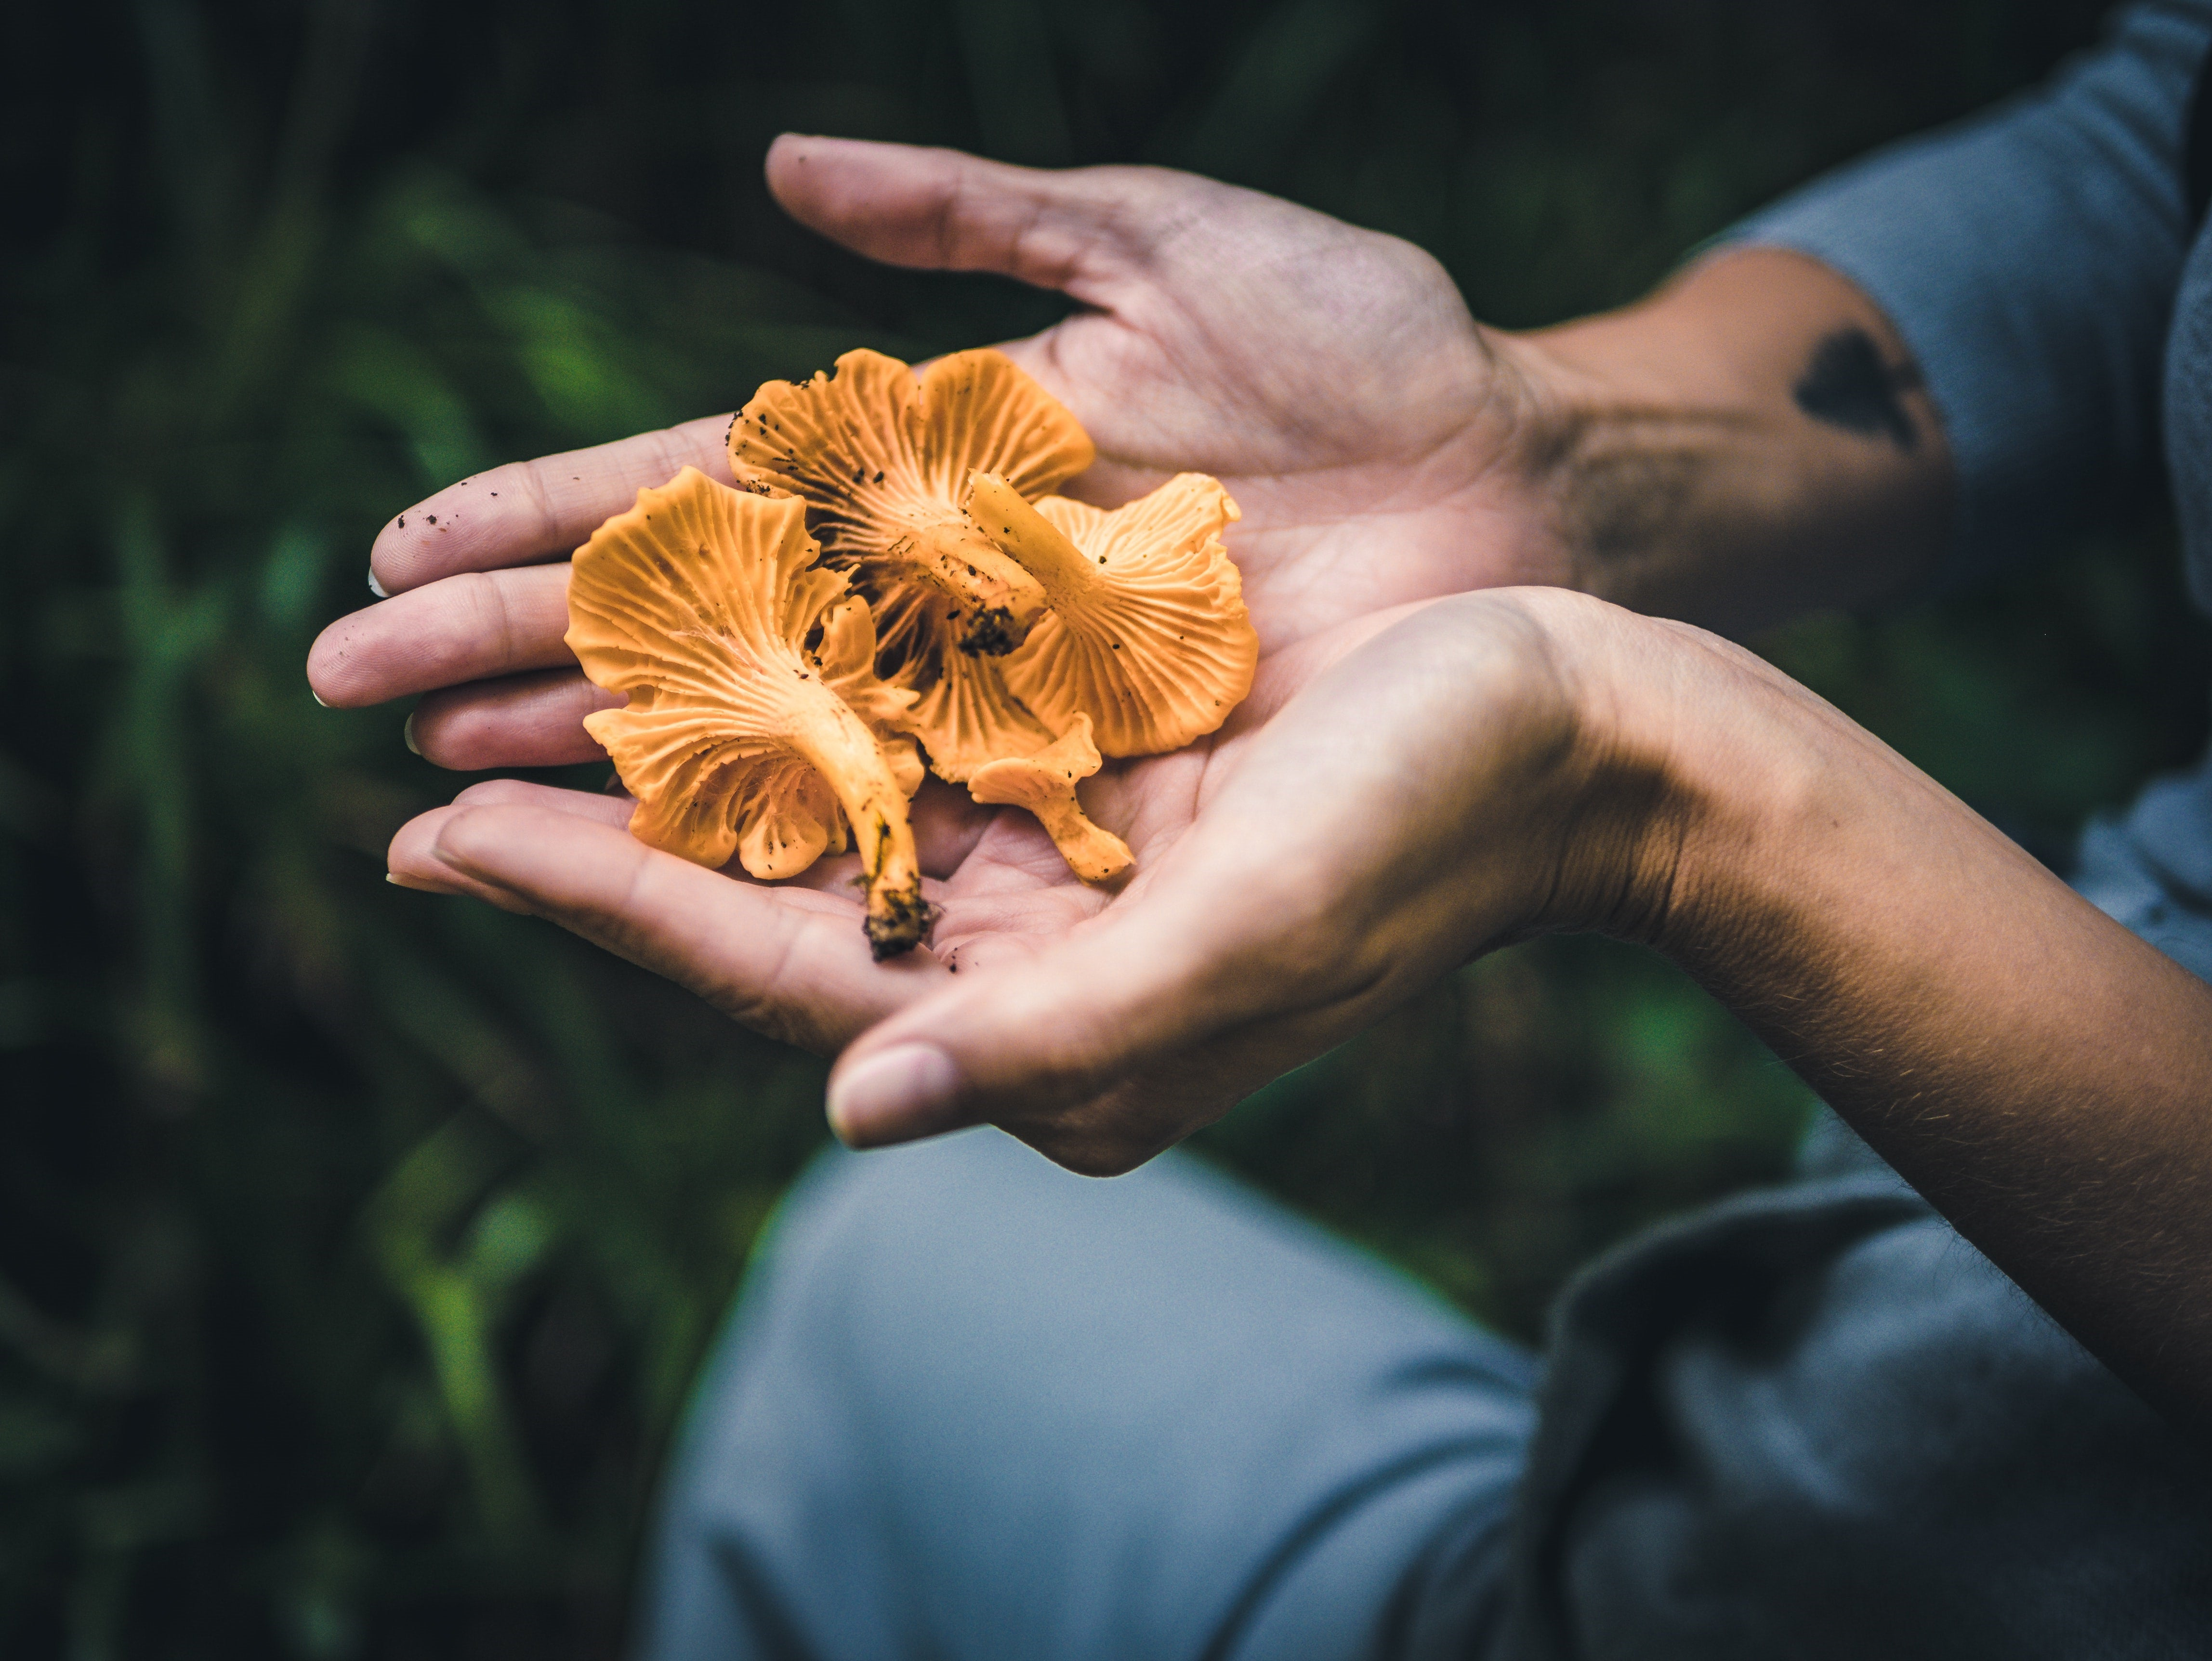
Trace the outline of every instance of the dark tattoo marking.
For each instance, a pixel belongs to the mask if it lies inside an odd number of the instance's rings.
[[[1886,435],[1907,453],[1916,449],[1918,431],[1898,395],[1920,387],[1924,382],[1917,366],[1908,360],[1895,365],[1885,364],[1877,344],[1863,328],[1852,327],[1833,332],[1820,342],[1807,372],[1793,390],[1797,405],[1811,417],[1863,436]]]

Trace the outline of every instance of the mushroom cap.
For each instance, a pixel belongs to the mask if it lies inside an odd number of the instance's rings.
[[[727,442],[737,477],[802,496],[829,564],[858,569],[872,600],[895,581],[926,581],[962,604],[961,626],[971,650],[1003,652],[1023,638],[1042,605],[1035,586],[979,533],[960,508],[969,473],[978,469],[1000,474],[1030,496],[1048,493],[1092,463],[1094,447],[1073,416],[1002,353],[988,349],[954,353],[927,364],[918,376],[901,361],[865,349],[843,354],[833,371],[799,383],[765,382],[732,422]]]
[[[910,741],[887,731],[904,717],[914,694],[883,684],[872,672],[876,643],[867,609],[839,574],[812,566],[819,550],[805,531],[803,502],[736,491],[687,466],[665,488],[640,490],[635,507],[605,521],[574,557],[567,641],[595,684],[629,694],[628,706],[586,717],[586,730],[608,750],[626,787],[639,800],[630,828],[642,841],[715,868],[736,855],[756,878],[792,877],[856,831],[870,881],[870,928],[902,909],[923,916],[904,798],[921,776]]]
[[[1107,756],[1132,756],[1174,751],[1218,728],[1251,689],[1259,644],[1241,595],[1241,578],[1220,538],[1224,528],[1241,514],[1218,481],[1203,474],[1182,474],[1144,496],[1111,511],[1060,496],[1038,501],[1033,513],[1065,542],[1059,552],[1038,563],[1050,609],[1002,667],[1007,688],[1047,728],[1065,733],[1080,712],[1093,717],[1097,746]],[[1020,504],[980,476],[975,487],[980,523],[1024,561]],[[1082,558],[1066,559],[1067,545]]]
[[[1103,759],[1092,741],[1091,718],[1079,714],[1065,734],[1043,749],[1029,756],[997,759],[976,769],[969,782],[971,797],[979,803],[1017,806],[1030,811],[1040,821],[1075,874],[1086,884],[1111,883],[1132,868],[1134,858],[1125,843],[1091,821],[1082,810],[1077,793],[1077,782],[1098,772]]]

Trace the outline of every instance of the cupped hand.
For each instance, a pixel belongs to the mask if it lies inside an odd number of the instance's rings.
[[[900,265],[999,272],[1068,294],[1079,308],[1055,326],[1004,348],[1073,410],[1097,442],[1099,461],[1073,488],[1110,504],[1182,470],[1223,478],[1244,514],[1230,538],[1262,648],[1271,651],[1388,607],[1487,585],[1568,581],[1571,563],[1522,465],[1534,390],[1510,343],[1475,326],[1442,267],[1414,246],[1254,192],[1165,170],[1115,167],[1044,173],[907,146],[786,137],[769,153],[770,186],[795,216],[864,253]],[[434,762],[463,769],[576,762],[599,754],[577,722],[614,701],[583,682],[564,643],[567,555],[602,521],[689,464],[727,482],[725,413],[593,448],[501,467],[444,489],[385,526],[372,549],[371,582],[392,599],[333,624],[310,653],[309,681],[326,704],[353,708],[430,692],[410,724],[410,739]]]
[[[1077,939],[1174,942],[1228,986],[1286,983],[1263,954],[1240,958],[1218,944],[1253,939],[1234,918],[1192,909],[1211,891],[1167,873],[1190,867],[1184,839],[1248,873],[1229,891],[1273,896],[1284,861],[1309,864],[1304,901],[1325,921],[1352,903],[1327,838],[1281,843],[1281,859],[1241,864],[1224,849],[1253,843],[1243,802],[1335,800],[1338,778],[1369,779],[1352,842],[1455,836],[1447,819],[1406,824],[1421,783],[1373,770],[1386,756],[1420,774],[1435,734],[1417,720],[1394,726],[1405,689],[1362,642],[1419,602],[1494,583],[1564,581],[1567,563],[1516,465],[1529,392],[1509,348],[1475,326],[1440,267],[1413,247],[1253,193],[1154,169],[1034,173],[944,152],[837,141],[783,139],[769,157],[770,185],[795,216],[866,253],[902,264],[998,271],[1066,292],[1081,308],[1050,330],[1006,349],[1085,422],[1101,458],[1075,489],[1110,502],[1183,468],[1221,476],[1244,509],[1231,538],[1263,652],[1255,693],[1221,735],[1182,753],[1112,768],[1085,789],[1095,815],[1132,843],[1141,873],[1118,899],[1081,887],[1024,815],[984,813],[934,781],[916,801],[917,836],[943,916],[928,952],[886,966],[870,964],[839,861],[775,887],[690,867],[624,836],[629,802],[511,783],[481,786],[403,830],[391,854],[396,878],[545,914],[692,988],[750,1026],[834,1052],[878,1021]],[[723,416],[594,449],[502,468],[449,488],[398,516],[376,540],[372,576],[392,599],[331,626],[310,657],[310,679],[325,703],[355,706],[424,691],[408,739],[434,762],[468,768],[568,763],[598,756],[580,718],[617,701],[582,680],[565,648],[566,554],[605,517],[687,463],[726,479]],[[1012,1073],[981,1095],[963,1086],[960,1114],[988,1111],[1069,1162],[1104,1170],[1188,1129],[1198,1107],[1348,1031],[1349,1011],[1382,1009],[1396,975],[1346,1001],[1340,998],[1204,1062],[1211,1085],[1162,1097],[1143,1129],[1110,1135],[1090,1119],[1023,1120]],[[871,1111],[857,1104],[840,1117],[852,1140],[885,1141],[943,1127],[945,1110]],[[1347,666],[1335,704],[1274,735],[1268,719],[1338,658]],[[1094,1052],[1079,1071],[1111,1103],[1139,1063],[1133,1047],[1121,1064]],[[1465,638],[1483,663],[1514,663],[1494,618]],[[1073,1074],[1034,1094],[1065,1108]],[[1310,952],[1328,959],[1358,956],[1315,935]],[[1264,762],[1233,794],[1250,753]]]
[[[944,909],[930,951],[881,966],[870,963],[855,902],[840,891],[850,861],[825,861],[802,887],[736,881],[635,843],[621,828],[629,803],[510,782],[482,785],[403,831],[392,855],[401,879],[542,915],[679,982],[745,1025],[827,1051],[851,1044],[832,1080],[831,1117],[847,1141],[864,1147],[994,1122],[1073,1169],[1102,1173],[1128,1169],[1212,1118],[1261,1083],[1334,1043],[1480,951],[1551,927],[1634,927],[1662,867],[1667,821],[1636,767],[1622,765],[1581,665],[1634,663],[1663,625],[1559,589],[1511,589],[1432,601],[1324,634],[1272,657],[1249,702],[1214,743],[1133,764],[1109,777],[1091,804],[1136,849],[1139,874],[1111,901],[1068,880],[1050,843],[1010,814],[994,821],[931,895]]]

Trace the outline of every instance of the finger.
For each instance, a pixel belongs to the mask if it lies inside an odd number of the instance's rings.
[[[1266,837],[1215,806],[1215,822],[1139,879],[1117,901],[1054,939],[992,930],[984,904],[964,900],[960,927],[939,928],[936,945],[958,979],[865,1035],[840,1062],[831,1078],[829,1110],[836,1132],[853,1147],[880,1146],[988,1121],[1014,1130],[1096,1098],[1123,1078],[1264,1015],[1304,1003],[1300,970],[1329,964],[1325,954],[1297,944],[1315,897],[1293,867],[1265,864]]]
[[[931,776],[908,806],[920,862],[926,878],[940,879],[953,873],[996,820],[1000,810],[975,805],[963,788],[948,785]],[[488,780],[461,791],[453,805],[522,804],[577,814],[626,830],[637,804],[629,794],[575,791],[518,780]],[[862,867],[857,855],[818,861],[790,883],[848,895]],[[742,867],[734,861],[724,869],[728,875],[742,876]]]
[[[1250,803],[1210,801],[1204,821],[1114,903],[1054,940],[994,932],[984,908],[965,904],[959,928],[940,928],[935,944],[958,981],[868,1032],[837,1062],[828,1098],[833,1128],[852,1147],[883,1146],[988,1121],[1013,1130],[1100,1096],[1121,1080],[1265,1015],[1301,1004],[1300,970],[1334,964],[1300,938],[1310,934],[1316,887],[1296,861],[1269,861],[1273,825],[1297,812],[1297,802],[1262,790]],[[1095,1156],[1065,1136],[1046,1150],[1075,1168],[1103,1171],[1126,1167],[1103,1143]],[[1170,756],[1149,764],[1155,769],[1189,759]]]
[[[491,570],[569,554],[607,517],[631,508],[640,487],[663,485],[687,464],[726,484],[732,478],[724,447],[730,416],[723,414],[584,449],[500,466],[447,487],[399,514],[378,533],[371,554],[371,586],[392,596],[458,573]]]
[[[500,779],[483,782],[461,791],[454,799],[454,806],[522,806],[568,813],[597,823],[626,830],[636,803],[629,796],[567,789],[520,780]]]
[[[739,1023],[774,1038],[827,1054],[949,977],[929,952],[917,950],[879,964],[872,959],[857,901],[806,890],[738,882],[653,849],[583,814],[512,802],[440,809],[404,826],[391,849],[395,877],[472,891],[538,915],[685,987]]]
[[[493,779],[466,788],[454,798],[453,806],[522,806],[568,813],[627,831],[636,807],[635,799],[620,791],[616,781],[612,791],[584,792],[513,779]],[[790,883],[835,893],[851,891],[862,868],[857,855],[818,861]],[[721,868],[722,875],[740,880],[748,880],[740,861],[734,859]]]
[[[975,803],[964,787],[951,784],[929,774],[909,804],[909,818],[921,867],[926,876],[942,879],[958,869],[988,830],[1000,810]]]
[[[989,161],[958,151],[785,133],[769,148],[766,180],[779,203],[799,221],[863,255],[890,264],[933,269],[991,271],[1100,305],[1115,282],[1132,274],[1154,235],[1177,217],[1174,209],[1206,189],[1205,181],[1159,169],[1121,167],[1046,171]]]
[[[558,766],[606,759],[606,752],[580,724],[586,715],[623,706],[625,697],[595,686],[576,671],[544,671],[445,689],[428,695],[406,721],[405,737],[410,748],[437,766],[464,771],[503,767]]]
[[[567,645],[568,566],[563,563],[511,571],[455,576],[349,615],[326,627],[310,649],[307,672],[316,697],[332,708],[358,708],[432,690],[533,670],[575,666]]]
[[[428,892],[474,897],[514,913],[527,913],[528,904],[502,886],[442,861],[435,855],[436,838],[444,824],[456,813],[467,811],[458,803],[419,815],[401,826],[387,851],[387,881],[398,885]]]
[[[1234,967],[1207,941],[1125,922],[1109,910],[1052,944],[980,936],[957,945],[956,982],[871,1031],[841,1059],[831,1077],[828,1104],[833,1128],[852,1147],[884,1146],[987,1121],[1017,1130],[1096,1098],[1133,1072],[1200,1047],[1208,1033],[1228,1026],[1215,997],[1223,972]],[[1106,1171],[1132,1165],[1104,1151],[1077,1167]],[[1144,1139],[1129,1126],[1117,1127],[1117,1144]],[[1121,915],[1137,920],[1140,906]]]

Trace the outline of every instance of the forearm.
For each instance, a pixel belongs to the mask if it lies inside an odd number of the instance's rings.
[[[1790,252],[1757,248],[1725,252],[1693,267],[1649,299],[1626,310],[1499,343],[1523,392],[1519,472],[1563,552],[1574,586],[1631,608],[1739,633],[1807,608],[1872,601],[1908,587],[1935,559],[1950,528],[1950,456],[1935,411],[1905,348],[1880,312],[1856,287],[1820,264]]]
[[[1666,624],[1645,625],[1672,638],[1654,676],[1609,712],[1632,775],[1663,772],[1673,812],[1656,817],[1634,891],[1648,899],[1624,924],[1690,970],[1767,1041],[1956,1226],[2106,1361],[2176,1418],[2212,1429],[2212,989],[2104,916],[1924,776],[1810,695],[1734,649]]]

